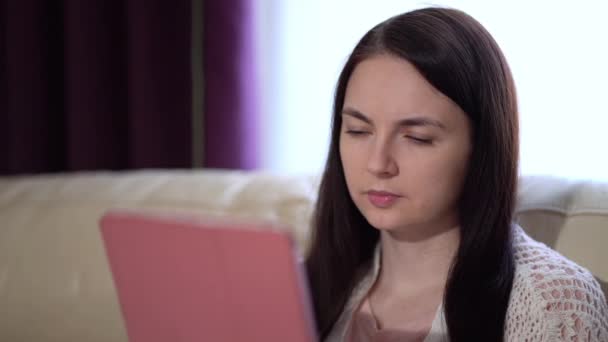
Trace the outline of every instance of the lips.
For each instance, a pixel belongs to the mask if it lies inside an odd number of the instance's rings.
[[[371,190],[366,193],[371,204],[379,208],[387,208],[393,205],[401,196],[390,192],[382,191]]]

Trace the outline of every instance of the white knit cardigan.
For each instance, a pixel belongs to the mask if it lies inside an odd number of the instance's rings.
[[[569,341],[608,342],[608,308],[605,297],[598,283],[589,271],[576,264],[545,245],[530,238],[521,227],[514,225],[514,252],[516,268],[512,290],[507,313],[504,335],[506,341]],[[360,283],[356,286],[341,315],[334,325],[331,332],[325,341],[330,342],[344,341],[349,328],[353,314],[376,280],[381,266],[380,257],[380,248],[376,248],[373,265]],[[443,307],[439,306],[425,342],[444,342],[448,340]]]

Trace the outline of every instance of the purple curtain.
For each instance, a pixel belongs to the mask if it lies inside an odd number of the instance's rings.
[[[220,1],[205,1],[204,9],[203,30],[204,39],[203,52],[205,86],[204,99],[205,127],[204,134],[205,142],[204,147],[205,165],[209,167],[226,168],[252,169],[259,166],[259,124],[258,87],[256,75],[256,55],[255,8],[261,4],[254,0],[224,0]]]
[[[191,167],[191,97],[190,48],[191,12],[189,0],[164,1],[156,0],[76,0],[54,1],[30,0],[3,0],[0,7],[0,174],[14,174],[99,169]]]

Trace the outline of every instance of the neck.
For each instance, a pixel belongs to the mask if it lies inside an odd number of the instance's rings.
[[[386,291],[397,294],[414,293],[421,289],[438,288],[443,289],[447,280],[448,272],[459,245],[460,239],[459,226],[454,226],[444,229],[436,230],[434,234],[427,236],[423,239],[404,239],[391,232],[383,231],[380,240],[382,265],[378,281],[378,285]]]

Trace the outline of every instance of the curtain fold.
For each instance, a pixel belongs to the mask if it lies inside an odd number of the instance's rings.
[[[16,174],[100,169],[171,168],[191,166],[191,144],[190,1],[94,0],[37,1],[33,0],[14,1],[6,0],[1,3],[2,46],[0,50],[1,102],[0,134],[2,138],[0,164],[0,174]]]
[[[3,174],[9,173],[55,171],[61,170],[65,163],[65,156],[61,147],[65,144],[64,109],[63,94],[61,90],[63,83],[63,41],[61,37],[63,30],[63,11],[61,6],[54,2],[30,1],[2,1],[2,45],[0,52],[2,74],[1,83],[2,91],[0,135],[2,139],[0,146],[2,158],[0,170]]]
[[[194,164],[212,168],[253,169],[259,165],[259,119],[255,19],[256,2],[252,0],[203,1],[202,5],[194,0],[163,1],[159,0],[72,0],[54,1],[32,0],[0,0],[0,175],[91,170],[116,170],[150,168],[191,168]],[[193,54],[192,29],[198,15],[202,20],[201,54]],[[203,97],[203,105],[193,106],[193,91],[199,91],[194,100],[198,104]],[[203,91],[200,90],[200,75],[192,75],[203,70]],[[192,112],[202,108],[203,114]],[[203,61],[192,61],[197,56]]]
[[[204,89],[204,111],[205,115],[204,144],[205,165],[209,167],[222,168],[253,169],[259,166],[260,145],[259,128],[259,99],[256,51],[256,7],[261,5],[254,0],[224,0],[222,1],[205,1],[203,27]]]

